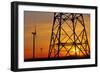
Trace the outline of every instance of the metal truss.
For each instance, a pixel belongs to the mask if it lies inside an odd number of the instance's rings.
[[[77,13],[54,13],[54,18],[52,28],[52,30],[50,42],[48,56],[48,58],[58,58],[62,57],[69,58],[80,58],[84,57],[85,58],[90,57],[90,49],[88,39],[86,30],[85,26],[84,17],[83,19],[83,14]]]

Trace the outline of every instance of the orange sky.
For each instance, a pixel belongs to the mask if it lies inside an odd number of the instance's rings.
[[[48,56],[48,52],[50,41],[51,32],[52,26],[53,22],[52,24],[53,18],[53,13],[45,12],[37,12],[29,11],[25,11],[24,14],[25,21],[24,22],[24,26],[25,24],[24,29],[24,57],[25,59],[29,59],[32,58],[32,51],[33,53],[32,48],[32,34],[30,33],[34,32],[35,29],[34,28],[36,24],[36,46],[35,51],[36,49],[35,53],[35,57],[39,58],[43,57],[47,57]],[[91,38],[89,37],[90,35],[90,16],[88,14],[84,14],[86,30],[88,34],[88,38]],[[77,30],[77,31],[80,30],[80,25]],[[41,50],[40,52],[41,48],[43,48],[42,53]],[[67,26],[66,29],[68,30]]]

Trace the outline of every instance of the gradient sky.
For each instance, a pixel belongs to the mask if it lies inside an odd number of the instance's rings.
[[[35,31],[35,27],[36,25],[36,42],[35,55],[37,58],[46,57],[48,56],[48,52],[50,41],[51,32],[53,19],[53,14],[55,13],[45,12],[39,12],[29,11],[25,11],[24,14],[24,19],[25,17],[24,24],[24,58],[27,59],[32,58],[32,51],[33,53],[32,48],[32,32],[33,32]],[[88,35],[89,40],[90,42],[90,15],[88,14],[84,14],[86,30]],[[41,48],[43,49],[41,53]],[[80,30],[80,27],[77,29]],[[67,26],[66,29],[68,29]]]

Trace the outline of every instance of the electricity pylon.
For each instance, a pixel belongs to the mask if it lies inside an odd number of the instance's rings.
[[[54,18],[52,28],[52,30],[50,42],[48,56],[48,58],[60,58],[60,57],[64,58],[62,57],[67,58],[89,58],[90,56],[90,49],[89,45],[88,38],[86,30],[85,23],[84,19],[83,14],[77,13],[54,13]]]

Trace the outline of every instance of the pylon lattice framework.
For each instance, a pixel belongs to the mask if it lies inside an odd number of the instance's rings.
[[[88,39],[86,30],[84,21],[83,14],[75,13],[54,13],[54,18],[52,27],[52,31],[51,36],[49,49],[48,58],[58,58],[62,57],[71,58],[79,58],[86,57],[84,58],[90,57],[90,49]]]

